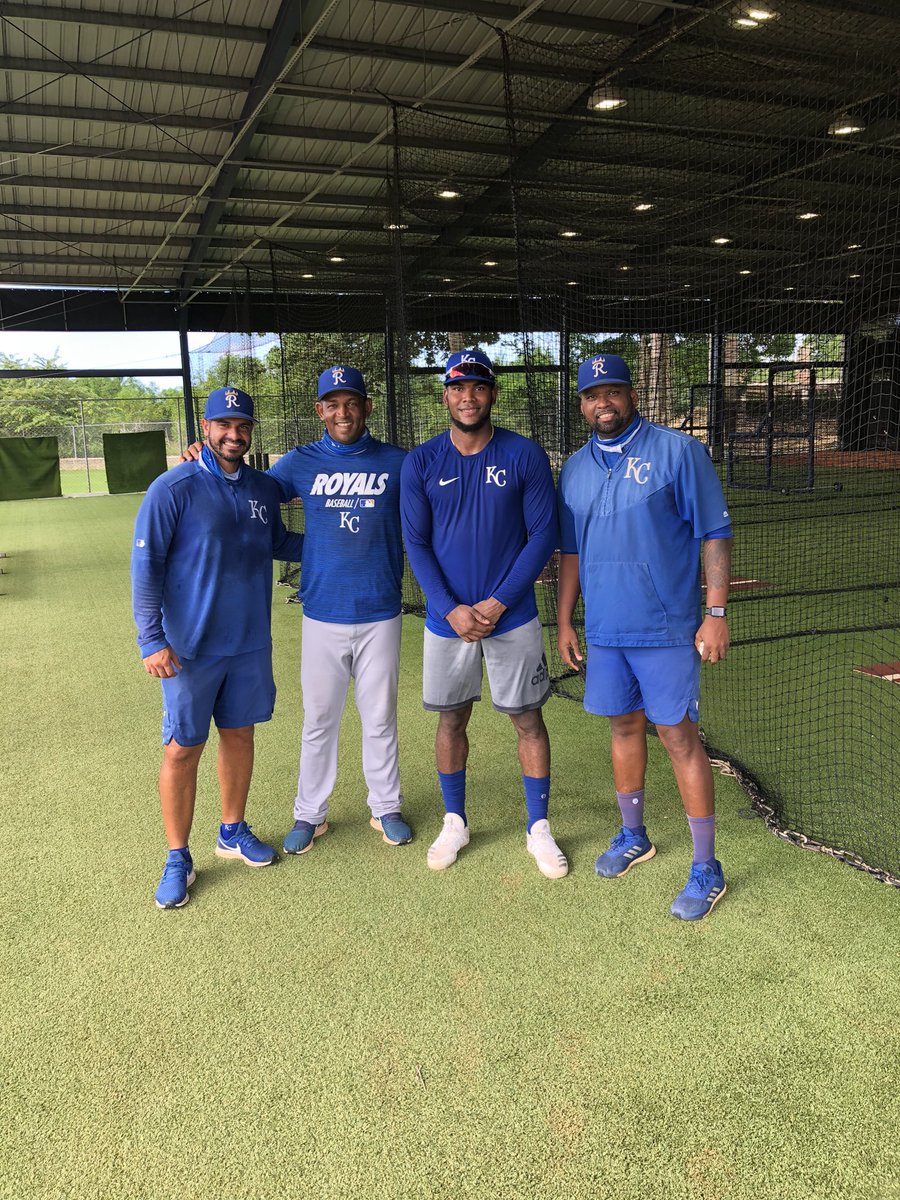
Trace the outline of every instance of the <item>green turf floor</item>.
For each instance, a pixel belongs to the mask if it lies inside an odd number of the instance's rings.
[[[402,769],[415,843],[399,850],[385,846],[367,825],[355,713],[348,712],[332,829],[309,854],[257,872],[213,857],[216,801],[212,760],[204,763],[193,845],[199,876],[187,908],[161,913],[151,903],[164,855],[155,788],[160,749],[158,685],[141,672],[129,611],[128,556],[137,496],[0,504],[1,595],[4,855],[0,1023],[0,1196],[14,1200],[114,1200],[439,1197],[742,1200],[898,1197],[898,892],[826,857],[796,850],[739,815],[747,802],[732,779],[718,778],[720,841],[730,892],[709,920],[693,928],[666,914],[686,875],[690,844],[668,768],[652,743],[647,816],[660,854],[622,881],[601,882],[591,868],[615,822],[605,726],[569,701],[552,700],[546,711],[554,748],[553,826],[574,867],[565,881],[543,880],[526,851],[510,723],[482,703],[472,720],[470,846],[446,874],[427,871],[424,851],[441,823],[432,763],[433,718],[419,709],[421,623],[409,618],[404,634],[401,710]],[[298,670],[300,611],[276,591],[274,630],[280,696],[275,720],[260,729],[250,816],[259,834],[277,839],[290,824],[300,717]]]

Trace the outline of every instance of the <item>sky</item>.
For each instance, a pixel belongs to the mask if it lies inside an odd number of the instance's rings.
[[[138,371],[155,368],[180,368],[181,364],[177,332],[46,332],[17,330],[8,332],[0,331],[0,355],[7,355],[29,362],[36,356],[50,358],[57,354],[66,366],[76,369],[115,369],[123,375],[135,375]],[[208,344],[216,335],[210,332],[199,331],[188,333],[189,348],[193,351]],[[180,380],[170,377],[151,377],[141,377],[141,382],[154,383],[160,388],[178,386]]]

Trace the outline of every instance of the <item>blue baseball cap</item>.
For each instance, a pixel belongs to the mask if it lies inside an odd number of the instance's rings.
[[[366,399],[368,398],[365,382],[362,374],[355,367],[336,365],[325,370],[319,375],[317,398],[321,400],[330,393],[336,391],[350,391],[356,393]]]
[[[231,385],[227,385],[214,390],[209,394],[204,411],[204,419],[209,420],[228,418],[242,418],[257,423],[254,413],[254,403],[249,394]]]
[[[496,385],[496,380],[493,365],[489,357],[480,350],[471,349],[457,352],[450,355],[447,361],[443,381],[445,387],[452,383],[468,381],[488,382],[492,388]]]
[[[612,354],[596,354],[581,364],[578,371],[577,390],[579,394],[593,386],[610,383],[623,383],[632,386],[632,378],[630,368],[622,357]]]

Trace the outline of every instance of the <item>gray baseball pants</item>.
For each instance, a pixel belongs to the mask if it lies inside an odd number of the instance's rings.
[[[354,625],[318,622],[304,615],[302,624],[301,681],[304,711],[298,787],[294,808],[295,819],[317,824],[324,821],[337,776],[339,731],[351,677],[354,681],[355,700],[362,724],[362,765],[368,789],[367,802],[373,816],[379,817],[401,809],[398,753],[397,710],[401,616],[386,620]]]

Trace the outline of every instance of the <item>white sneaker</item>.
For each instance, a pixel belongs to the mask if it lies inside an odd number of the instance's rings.
[[[461,817],[454,813],[447,813],[444,818],[442,831],[427,851],[427,866],[434,870],[444,870],[456,861],[459,851],[467,845],[470,839],[469,830]]]
[[[531,830],[527,835],[526,844],[528,852],[535,858],[538,868],[545,877],[553,879],[564,877],[568,872],[568,863],[551,834],[548,821],[544,819],[534,823]]]

